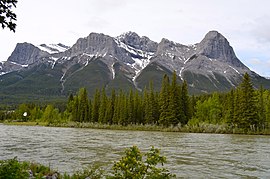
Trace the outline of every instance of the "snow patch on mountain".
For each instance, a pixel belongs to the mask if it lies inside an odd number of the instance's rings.
[[[229,67],[233,69],[236,73],[240,74],[240,72],[233,67],[229,65]]]
[[[14,62],[10,61],[11,64],[12,62],[12,64],[20,66],[24,68],[28,67],[28,64],[24,65]]]
[[[43,44],[35,46],[37,47],[41,50],[47,52],[51,54],[62,52],[63,52],[69,49],[70,48],[66,46],[61,44]]]
[[[115,77],[115,73],[114,64],[115,64],[114,62],[111,66],[112,75],[112,79],[116,78]]]
[[[52,60],[52,69],[53,69],[55,65],[57,60],[59,59],[54,57],[49,57],[50,60]]]
[[[179,76],[183,82],[182,72],[184,69],[184,67],[181,67],[180,71]]]
[[[129,55],[130,53],[132,60],[133,58],[134,63],[131,64],[129,63],[126,64],[131,67],[135,70],[135,77],[134,75],[133,80],[134,82],[139,75],[142,70],[150,63],[150,59],[154,56],[154,53],[153,52],[149,52],[138,49],[137,49],[126,44],[120,41],[119,38],[119,37],[114,39],[117,44],[119,47],[124,49],[127,51],[127,55]]]

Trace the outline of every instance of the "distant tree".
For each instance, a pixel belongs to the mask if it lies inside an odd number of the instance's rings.
[[[16,15],[12,10],[13,6],[14,7],[16,8],[17,0],[0,0],[0,23],[3,29],[6,28],[10,29],[11,31],[15,32],[16,24],[13,22],[17,20],[17,16]]]
[[[138,91],[136,91],[134,97],[134,119],[135,119],[134,123],[138,124],[142,124],[143,122],[143,112],[142,101],[142,97],[140,96]]]
[[[170,89],[169,77],[165,74],[163,78],[160,94],[159,100],[160,112],[159,120],[159,124],[166,126],[170,125],[169,124],[169,122],[167,118],[168,114],[169,100],[169,87]]]
[[[101,97],[99,110],[98,121],[100,123],[107,123],[105,116],[106,112],[107,104],[108,103],[107,100],[108,102],[107,96],[105,91],[105,87],[102,88]]]
[[[174,72],[172,77],[172,81],[169,90],[169,101],[168,110],[167,119],[170,125],[171,124],[176,125],[182,121],[182,120],[185,121],[184,117],[182,101],[181,100],[181,88],[177,83],[177,77],[176,72]]]
[[[79,91],[78,97],[79,107],[79,122],[84,122],[89,121],[89,107],[88,96],[86,88],[81,88]]]
[[[258,116],[256,103],[256,99],[254,89],[249,76],[246,72],[243,78],[243,80],[239,87],[240,97],[238,100],[239,106],[239,119],[241,120],[239,124],[241,128],[247,129],[254,126],[258,127]]]
[[[145,123],[149,124],[153,124],[158,119],[155,119],[155,115],[157,111],[156,112],[155,107],[157,107],[156,103],[155,105],[154,97],[153,86],[151,82],[149,86],[150,90],[149,88],[150,91],[149,92],[147,88],[146,90],[145,88],[143,97],[144,103],[143,101],[144,105],[144,119]]]
[[[181,95],[182,105],[185,119],[184,117],[181,121],[181,123],[186,124],[187,124],[188,120],[191,119],[191,108],[190,101],[188,93],[188,86],[186,81],[184,80],[181,91]]]
[[[133,91],[131,88],[129,92],[128,104],[127,108],[128,116],[128,123],[134,123],[135,120],[134,115],[135,115],[134,110],[134,98]]]
[[[260,88],[258,92],[258,108],[257,106],[258,110],[259,124],[259,125],[261,128],[265,128],[266,124],[266,111],[264,95],[264,91],[265,91],[263,87],[261,85]]]
[[[234,92],[235,94],[234,90],[231,90],[226,96],[226,100],[223,108],[225,108],[224,111],[225,109],[224,120],[229,124],[233,124],[234,120],[233,122],[234,116],[234,95],[235,97]]]
[[[29,105],[22,103],[24,104],[19,105],[19,109],[17,111],[17,119],[24,121],[28,121],[30,116],[30,110],[28,106]]]
[[[55,106],[52,105],[47,105],[43,114],[42,119],[44,121],[48,122],[49,124],[56,123],[60,122],[60,117],[59,110],[53,107]]]
[[[100,90],[96,90],[94,97],[93,103],[92,106],[92,111],[91,109],[92,115],[91,115],[92,117],[92,122],[97,122],[98,120],[99,115],[100,101]]]

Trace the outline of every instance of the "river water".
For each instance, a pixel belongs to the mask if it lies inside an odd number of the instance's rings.
[[[171,172],[176,174],[178,179],[179,177],[189,178],[270,178],[270,136],[266,136],[207,134],[179,133],[157,132],[104,130],[69,128],[55,128],[32,126],[9,126],[0,124],[0,160],[13,158],[17,156],[19,160],[23,160],[41,163],[47,165],[62,172],[66,172],[70,173],[95,162],[110,166],[122,156],[125,148],[136,145],[144,152],[149,150],[153,145],[161,150],[161,154],[167,157],[167,162],[165,165]]]

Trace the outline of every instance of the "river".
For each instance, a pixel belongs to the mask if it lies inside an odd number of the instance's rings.
[[[60,171],[69,173],[95,162],[111,166],[113,162],[119,160],[123,154],[125,148],[136,145],[144,152],[148,151],[152,145],[161,150],[161,154],[167,157],[167,162],[164,166],[179,177],[190,178],[244,178],[248,177],[261,178],[270,178],[270,136],[214,134],[177,133],[163,132],[133,131],[104,130],[92,129],[42,127],[36,126],[10,126],[0,124],[0,160],[13,158],[17,156],[19,160],[23,160],[36,162],[51,166],[51,167]]]

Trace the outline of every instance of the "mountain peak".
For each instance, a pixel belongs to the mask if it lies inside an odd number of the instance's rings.
[[[48,53],[45,51],[40,50],[39,48],[30,43],[29,43],[23,42],[25,43],[17,43],[17,44],[14,50],[11,55],[8,59],[7,61],[15,62],[22,65],[25,65],[33,63],[38,60],[39,57],[47,55]]]
[[[205,56],[209,58],[214,59],[225,62],[237,67],[246,68],[242,63],[236,56],[233,49],[230,45],[228,41],[222,34],[217,31],[211,31],[207,33],[202,41],[198,44],[197,53],[197,54]]]
[[[124,33],[117,37],[115,38],[117,39],[125,44],[130,46],[134,48],[149,52],[155,52],[157,48],[158,44],[155,42],[149,39],[148,37],[144,36],[140,37],[137,33],[130,31],[125,33]]]
[[[135,32],[130,31],[123,33],[115,38],[119,39],[121,41],[123,39],[132,37],[135,38],[140,38],[140,36]]]
[[[222,34],[215,30],[211,30],[213,31],[209,31],[205,36],[205,40],[206,39],[210,40],[208,39],[214,39],[219,38],[226,39]]]

